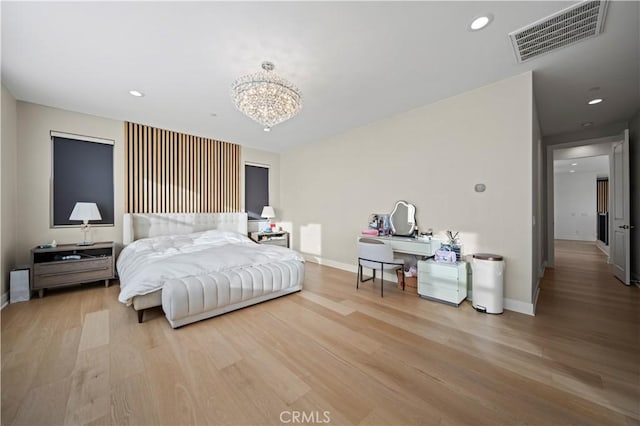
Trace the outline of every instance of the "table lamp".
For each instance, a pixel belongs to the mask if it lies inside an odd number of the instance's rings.
[[[76,202],[76,203],[68,220],[77,221],[83,221],[81,228],[84,234],[84,241],[77,244],[80,246],[89,246],[95,244],[92,242],[87,240],[87,233],[90,227],[89,220],[102,220],[101,216],[96,203],[84,202]]]
[[[266,218],[269,220],[269,224],[268,228],[266,228],[264,232],[271,232],[271,219],[276,217],[275,216],[275,212],[272,206],[264,206],[261,215],[261,217]]]

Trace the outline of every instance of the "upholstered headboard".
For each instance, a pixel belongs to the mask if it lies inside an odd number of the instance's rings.
[[[123,220],[123,244],[126,245],[136,240],[149,237],[191,233],[214,229],[238,232],[247,236],[247,212],[237,213],[149,213],[145,214],[141,213],[125,214]]]

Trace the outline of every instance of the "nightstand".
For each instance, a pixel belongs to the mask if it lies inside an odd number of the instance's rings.
[[[285,231],[281,231],[265,232],[260,231],[260,232],[250,232],[250,238],[256,242],[260,244],[267,244],[276,245],[284,247],[289,248],[289,233]]]
[[[37,247],[31,250],[33,277],[31,284],[31,290],[37,290],[41,298],[46,288],[60,287],[104,280],[105,286],[109,286],[109,280],[114,277],[114,242],[100,242],[89,246],[81,246],[74,244],[62,244],[52,248],[41,248]]]
[[[440,263],[433,260],[428,260],[424,261],[418,261],[418,294],[423,297],[457,306],[467,297],[467,285],[471,280],[471,271],[467,262],[461,261],[453,263]]]

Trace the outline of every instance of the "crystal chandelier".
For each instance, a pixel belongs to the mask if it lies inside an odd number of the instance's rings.
[[[272,127],[293,117],[298,114],[302,106],[302,97],[299,89],[291,83],[272,72],[274,68],[274,64],[270,62],[262,62],[263,71],[241,77],[234,82],[231,87],[231,97],[236,108],[255,121],[263,125],[265,131],[269,131]]]

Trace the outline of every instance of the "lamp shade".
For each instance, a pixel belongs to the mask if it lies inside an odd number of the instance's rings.
[[[92,220],[101,220],[102,218],[98,209],[96,203],[82,202],[76,202],[73,210],[69,218],[69,220],[87,221]]]
[[[264,206],[261,215],[261,217],[270,219],[275,217],[275,212],[272,206]]]

